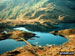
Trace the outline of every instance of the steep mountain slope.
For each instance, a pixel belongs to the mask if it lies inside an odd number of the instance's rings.
[[[44,0],[11,0],[7,1],[1,4],[0,7],[4,7],[0,9],[0,18],[9,18],[16,19],[17,17],[18,16],[22,14],[22,15],[29,11],[31,11],[37,8],[38,6],[39,8],[39,4],[40,4],[40,6],[47,0],[42,1]],[[41,2],[43,2],[43,3],[39,3]]]
[[[60,0],[4,0],[5,2],[0,3],[0,18],[3,19],[27,19],[25,18],[30,19],[47,19],[45,20],[49,19],[53,21],[55,20],[56,21],[57,20],[67,22],[71,21],[71,22],[75,21],[75,12],[74,14],[75,10],[75,6],[74,2],[75,2],[74,0],[64,0],[66,1]]]

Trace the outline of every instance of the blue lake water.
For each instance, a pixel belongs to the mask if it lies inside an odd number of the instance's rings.
[[[16,30],[21,30],[34,33],[37,35],[35,36],[39,36],[39,38],[33,37],[31,41],[31,39],[27,40],[28,42],[34,45],[39,45],[44,46],[48,44],[53,45],[59,45],[64,44],[62,43],[69,41],[67,39],[58,35],[54,35],[49,33],[40,32],[36,32],[30,31],[25,28],[21,27],[17,28],[13,28]],[[24,43],[26,42],[21,41],[17,41],[12,39],[8,39],[0,41],[0,54],[1,54],[5,52],[10,51],[19,47],[27,45]]]

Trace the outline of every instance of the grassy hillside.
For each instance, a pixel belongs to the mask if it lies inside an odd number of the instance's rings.
[[[60,0],[2,0],[2,3],[0,3],[0,18],[3,19],[47,19],[45,20],[50,19],[52,21],[57,21],[57,20],[66,22],[70,22],[73,21],[71,22],[75,21],[75,12],[74,14],[75,10],[75,6],[74,2],[75,2],[74,0],[64,0],[66,1]]]

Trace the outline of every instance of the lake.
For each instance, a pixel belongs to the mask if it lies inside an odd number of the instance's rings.
[[[44,46],[49,44],[50,45],[58,45],[58,46],[63,44],[64,43],[68,41],[67,39],[58,35],[54,35],[49,33],[42,32],[38,32],[30,31],[25,28],[21,27],[17,27],[19,28],[14,28],[14,30],[20,30],[34,33],[37,35],[35,36],[39,36],[39,38],[35,37],[31,38],[33,39],[26,40],[33,45],[39,45]],[[12,39],[8,39],[0,41],[0,54],[5,53],[5,52],[13,50],[19,47],[25,46],[26,45],[25,42],[21,41],[17,41]]]

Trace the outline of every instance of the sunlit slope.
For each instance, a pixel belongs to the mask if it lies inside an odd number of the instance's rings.
[[[75,20],[75,12],[74,14],[75,10],[75,6],[74,2],[75,2],[74,0],[64,0],[66,1],[60,0],[7,0],[7,1],[0,3],[0,18],[3,19],[27,19],[25,18],[30,19],[46,19],[47,20],[48,19],[53,20],[57,19],[56,20],[69,22],[70,20],[73,21]]]

